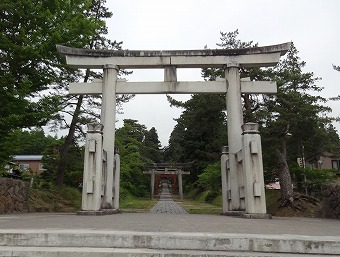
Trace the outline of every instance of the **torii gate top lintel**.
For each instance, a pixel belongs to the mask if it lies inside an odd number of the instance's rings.
[[[243,67],[255,67],[274,66],[279,60],[280,56],[284,55],[289,50],[291,42],[280,44],[267,46],[236,49],[213,49],[191,50],[103,50],[75,48],[57,45],[57,49],[60,54],[66,56],[68,65],[80,68],[87,68],[102,69],[107,64],[114,64],[123,69],[150,68],[169,66],[175,66],[178,68],[189,68],[222,67],[231,63],[236,63]]]

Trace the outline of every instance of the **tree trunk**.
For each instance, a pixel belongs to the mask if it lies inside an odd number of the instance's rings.
[[[78,98],[75,110],[73,114],[71,123],[70,125],[68,134],[60,150],[60,159],[57,171],[57,174],[56,183],[58,186],[63,185],[64,181],[64,176],[66,168],[67,155],[73,140],[79,116],[81,112],[81,108],[84,96],[80,95]],[[84,83],[88,82],[88,81],[90,74],[90,70],[88,69],[87,68],[84,79]]]
[[[281,150],[277,150],[277,166],[278,170],[279,180],[281,191],[281,201],[280,205],[282,206],[286,206],[294,201],[293,194],[293,188],[291,176],[289,170],[289,169],[286,158],[286,143],[284,139],[283,138],[282,144],[282,148]]]
[[[68,152],[73,140],[79,116],[81,112],[81,107],[83,100],[83,95],[80,95],[77,102],[76,108],[72,117],[72,120],[70,125],[69,132],[61,148],[60,153],[60,159],[57,172],[56,184],[60,186],[64,183],[64,176],[66,168],[66,161]],[[94,6],[96,9],[94,22],[96,22],[105,16],[101,16],[101,15],[105,15],[101,12],[101,7],[104,3],[101,1],[96,1],[98,2],[93,1]],[[85,84],[88,80],[90,76],[90,71],[91,70],[87,69],[85,75],[84,80]],[[93,50],[96,40],[97,39],[93,39],[89,44],[89,48]]]
[[[73,115],[68,134],[60,150],[60,159],[57,172],[56,184],[59,186],[63,184],[64,182],[64,176],[66,168],[66,164],[67,156],[69,150],[72,143],[75,132],[77,121],[78,123],[78,118],[80,114],[80,111],[83,99],[83,95],[80,95],[77,102],[76,108]]]
[[[244,103],[244,123],[251,122],[253,117],[252,116],[252,109],[251,102],[249,94],[245,94],[241,97],[243,97]]]

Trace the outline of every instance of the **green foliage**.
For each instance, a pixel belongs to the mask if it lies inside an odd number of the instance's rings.
[[[95,12],[91,15],[87,15],[89,11],[97,1],[83,0],[66,1],[60,0],[48,0],[44,1],[32,0],[2,0],[0,6],[0,99],[0,163],[8,159],[7,152],[2,142],[8,139],[8,134],[16,129],[45,125],[49,121],[50,117],[58,111],[59,105],[62,100],[58,95],[44,96],[42,91],[48,89],[50,85],[65,83],[75,71],[66,67],[65,62],[56,52],[56,44],[61,44],[78,47],[82,47],[86,45],[103,25],[103,21],[95,22]]]
[[[302,72],[306,62],[300,60],[297,50],[293,44],[292,47],[276,67],[268,69],[265,72],[268,78],[277,82],[278,92],[275,96],[268,96],[264,97],[260,107],[255,115],[262,126],[261,130],[264,153],[264,166],[267,174],[273,171],[272,178],[277,177],[276,170],[276,160],[275,153],[278,148],[286,154],[287,162],[290,167],[294,166],[297,157],[307,156],[314,154],[321,153],[330,149],[334,150],[339,141],[337,137],[334,129],[330,123],[333,120],[326,115],[330,112],[330,108],[324,105],[326,99],[322,98],[318,93],[323,89],[316,85],[320,78],[315,78],[313,72]],[[281,149],[282,145],[286,145],[288,148]]]
[[[237,38],[239,34],[238,30],[234,30],[236,31],[228,32],[220,32],[220,36],[221,43],[217,43],[216,45],[221,48],[226,49],[239,49],[243,48],[256,47],[258,43],[254,43],[253,41],[244,42]],[[203,78],[207,80],[213,81],[217,79],[216,78],[220,77],[224,77],[224,69],[208,68],[206,69],[202,69],[201,73]],[[242,72],[241,76],[244,77],[249,75],[251,70],[247,70],[247,74],[245,74],[246,70],[242,68]],[[253,69],[256,70],[258,69]]]
[[[74,168],[78,170],[72,170],[68,171],[68,169],[65,174],[64,183],[69,186],[76,188],[80,186],[78,185],[81,185],[83,181],[83,170],[82,166],[83,162],[82,159],[78,158],[77,162],[78,162],[77,166]]]
[[[88,69],[84,72],[64,67],[63,74],[57,84],[53,87],[54,91],[50,93],[50,97],[59,99],[58,104],[58,112],[54,115],[53,120],[50,124],[51,130],[68,129],[68,133],[60,150],[60,160],[58,165],[58,169],[56,183],[61,186],[64,182],[64,177],[66,170],[65,164],[70,146],[74,141],[83,139],[84,134],[83,129],[86,124],[99,121],[100,116],[101,96],[83,95],[76,96],[72,95],[68,95],[68,82],[77,82],[79,81],[88,82],[94,79],[102,79],[102,72],[95,72]],[[107,0],[90,1],[88,7],[84,13],[84,18],[90,21],[93,28],[89,37],[79,47],[91,49],[101,49],[110,50],[114,49],[121,50],[122,42],[112,41],[106,37],[108,33],[105,21],[113,15],[105,5]],[[134,95],[117,95],[116,102],[118,109],[121,108],[121,104],[130,100]],[[124,70],[120,70],[118,75],[126,75],[132,73]],[[70,46],[75,46],[72,44],[66,44]]]
[[[335,100],[339,101],[340,99],[340,95],[332,97],[331,96],[330,100]],[[340,72],[340,66],[333,65],[333,69],[339,72]],[[337,120],[339,121],[340,117],[339,119],[339,116]]]
[[[337,177],[337,171],[332,169],[326,169],[306,168],[304,169],[300,167],[296,167],[292,169],[291,170],[295,179],[295,183],[299,191],[302,192],[307,188],[307,191],[310,192],[316,191],[320,191],[321,187],[325,185],[330,185],[328,184],[334,183]]]
[[[82,180],[83,166],[84,152],[84,148],[79,146],[73,143],[65,160],[66,173],[65,171],[65,184],[71,186],[78,187]],[[59,151],[64,139],[55,140],[48,145],[43,153],[43,157],[42,162],[45,170],[42,174],[43,179],[54,184],[56,179],[57,174],[57,170],[60,159],[60,153]]]
[[[200,175],[197,183],[201,186],[206,190],[214,191],[219,192],[221,191],[222,184],[221,183],[221,166],[220,162],[215,162],[215,163],[208,165]]]
[[[125,209],[142,209],[146,211],[148,211],[156,204],[156,200],[147,199],[134,196],[130,194],[125,194],[124,197],[121,198],[120,204],[120,208]]]
[[[158,138],[157,130],[153,127],[148,131],[146,131],[144,141],[144,143],[146,147],[146,152],[147,158],[151,160],[155,163],[158,163],[163,162],[163,155],[161,151],[160,152],[161,144]]]
[[[278,88],[278,94],[271,96],[243,94],[244,118],[245,123],[251,121],[260,123],[263,148],[264,168],[267,182],[277,180],[277,160],[276,155],[277,151],[282,152],[287,160],[289,165],[293,167],[297,157],[307,156],[328,150],[333,152],[338,149],[340,140],[334,128],[331,124],[332,118],[327,116],[330,111],[329,107],[325,106],[325,99],[320,96],[321,87],[317,85],[319,78],[314,77],[313,73],[304,71],[306,63],[299,58],[297,50],[293,44],[287,54],[282,57],[278,65],[272,68],[260,68],[248,69],[240,68],[240,77],[248,77],[252,80],[269,80],[276,81]],[[183,108],[183,112],[179,119],[170,137],[169,144],[165,152],[166,159],[175,162],[187,162],[194,161],[194,168],[190,176],[186,181],[192,185],[210,188],[216,182],[209,183],[209,175],[204,173],[205,167],[219,160],[220,148],[227,143],[226,136],[225,96],[211,95],[193,95],[191,99],[185,102],[180,102],[168,97],[169,101],[172,106]],[[221,32],[221,43],[216,46],[228,49],[251,47],[258,46],[253,41],[243,42],[238,39],[238,30],[227,33]],[[224,77],[224,71],[220,69],[202,69],[202,76],[207,80],[214,80],[218,77]],[[291,176],[286,171],[286,176]],[[214,195],[214,189],[210,194]],[[218,173],[216,168],[216,177]]]
[[[41,187],[37,188],[29,188],[29,205],[30,211],[37,212],[74,212],[81,209],[81,191],[77,189],[70,187],[64,186],[60,187],[56,187],[52,185],[50,187],[46,188]]]
[[[207,198],[209,198],[209,191],[198,192],[195,188],[188,192],[187,197],[180,202],[177,203],[188,212],[191,214],[221,214],[222,212],[221,206],[222,206],[220,201],[222,197],[218,196],[213,200],[211,199],[208,201],[212,203],[207,203]]]
[[[207,202],[212,202],[215,198],[221,194],[222,183],[221,180],[221,171],[220,162],[215,162],[215,163],[208,165],[204,170],[199,176],[198,180],[195,184],[202,188],[207,194],[204,199]]]
[[[50,136],[45,136],[44,131],[37,128],[29,131],[16,130],[10,133],[7,140],[3,142],[4,148],[12,155],[39,155],[43,153],[46,147],[56,140]]]
[[[158,139],[157,131],[153,128],[148,131],[144,125],[139,124],[136,120],[126,119],[122,128],[117,129],[116,134],[116,140],[115,144],[119,148],[121,160],[121,187],[123,191],[134,196],[144,197],[150,194],[149,186],[150,184],[150,177],[146,175],[143,175],[144,165],[153,163],[156,159],[151,159],[162,155],[159,147],[160,145]]]
[[[68,186],[64,186],[57,190],[60,190],[61,194],[64,198],[65,199],[71,202],[72,202],[75,207],[75,208],[79,210],[81,206],[81,200],[82,196],[81,195],[81,191],[77,188],[72,187]]]
[[[219,161],[220,155],[221,147],[227,144],[226,107],[226,100],[225,95],[201,94],[194,94],[192,98],[185,102],[176,101],[170,97],[167,97],[171,105],[184,109],[180,117],[176,120],[177,123],[169,139],[169,145],[165,150],[165,155],[166,161],[177,162],[195,162],[189,178],[184,178],[187,184],[194,184],[198,177],[209,164]],[[238,30],[232,32],[226,33],[221,32],[221,43],[217,46],[228,49],[241,48],[256,46],[253,41],[247,42],[243,42],[237,39],[238,34]],[[224,77],[224,71],[221,69],[210,68],[202,70],[202,76],[207,80],[214,80],[218,77]],[[250,71],[243,70],[243,76],[249,75]]]
[[[333,69],[337,71],[340,71],[340,66],[333,65]]]
[[[227,140],[226,118],[224,111],[226,107],[225,97],[222,95],[200,94],[201,95],[195,94],[192,98],[185,102],[178,102],[171,98],[168,98],[172,106],[184,108],[184,110],[177,122],[176,126],[170,136],[169,145],[165,150],[166,161],[171,162],[194,162],[189,179],[192,184],[198,179],[198,175],[206,168],[208,164],[219,160],[220,156],[221,146],[226,144]]]

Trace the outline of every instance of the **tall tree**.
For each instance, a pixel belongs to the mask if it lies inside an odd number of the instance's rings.
[[[55,44],[82,46],[89,41],[97,27],[93,20],[88,18],[84,15],[91,5],[91,1],[85,0],[64,1],[60,0],[48,0],[44,1],[32,0],[3,0],[0,4],[0,95],[1,99],[0,104],[0,161],[6,160],[8,152],[3,147],[2,143],[10,132],[18,128],[44,125],[57,110],[55,103],[58,99],[54,96],[48,97],[43,97],[42,91],[48,89],[49,85],[56,84],[63,75],[64,64],[56,52]]]
[[[61,101],[60,110],[55,117],[53,124],[53,129],[58,129],[59,125],[63,129],[68,129],[68,133],[60,149],[60,160],[58,165],[56,181],[57,185],[62,185],[64,181],[64,175],[66,171],[66,161],[69,150],[73,142],[76,142],[76,132],[80,133],[80,137],[85,136],[81,126],[94,121],[99,118],[98,106],[100,106],[100,98],[91,96],[85,96],[81,95],[77,96],[67,96],[67,88],[65,88],[65,81],[61,81],[59,85],[56,88],[56,92],[52,93],[54,95],[60,95],[60,91],[63,92]],[[92,49],[121,49],[122,42],[111,41],[104,36],[108,33],[105,21],[105,19],[110,18],[112,15],[105,6],[106,0],[92,0],[91,4],[85,13],[86,18],[92,21],[96,27],[91,37],[82,47]],[[92,72],[88,69],[83,75],[81,72],[74,72],[69,76],[65,77],[70,81],[75,81],[82,80],[87,83],[90,79],[101,78],[102,74]],[[122,96],[117,102],[123,101],[128,99],[128,97]],[[67,116],[71,117],[71,122],[67,123]]]
[[[206,168],[208,164],[217,161],[220,157],[221,146],[225,145],[227,141],[226,119],[224,111],[226,105],[226,101],[224,95],[200,94],[194,94],[187,102],[179,102],[169,97],[169,100],[172,106],[180,107],[184,109],[183,113],[176,119],[177,123],[175,128],[170,137],[169,141],[169,145],[165,152],[168,159],[174,162],[194,162],[193,169],[190,174],[191,182],[195,182],[198,178],[198,175]]]
[[[71,146],[69,152],[65,161],[65,165],[68,171],[65,175],[65,183],[71,186],[78,187],[82,181],[83,171],[84,147],[79,146],[75,141]],[[52,184],[56,181],[57,172],[58,164],[60,160],[60,148],[63,142],[63,138],[59,139],[54,139],[45,149],[43,153],[43,157],[42,161],[44,169],[42,176],[44,180]]]
[[[123,127],[116,130],[116,141],[115,143],[119,150],[121,158],[121,178],[122,192],[127,191],[131,194],[137,196],[145,196],[149,191],[149,178],[143,174],[145,164],[151,164],[156,161],[152,157],[158,157],[158,154],[154,155],[159,144],[157,132],[155,128],[153,128],[148,131],[145,125],[139,124],[137,120],[125,119]]]
[[[172,97],[168,97],[171,106],[183,108],[183,112],[178,120],[169,140],[169,145],[166,149],[165,154],[166,158],[175,162],[194,162],[193,168],[190,177],[192,183],[196,181],[198,177],[208,165],[219,160],[222,146],[227,144],[226,107],[226,99],[225,95],[204,94],[194,94],[188,101],[184,102],[175,101]],[[238,30],[232,32],[226,33],[221,32],[221,42],[218,46],[228,49],[243,48],[257,45],[253,41],[243,42],[237,38],[238,34]],[[214,80],[218,77],[224,77],[224,71],[221,69],[210,68],[202,70],[202,75],[205,80]]]
[[[157,130],[154,128],[156,127],[153,127],[145,133],[144,143],[146,147],[146,150],[148,158],[151,159],[154,163],[158,163],[163,162],[163,153],[161,149],[161,144],[159,140]]]
[[[7,141],[3,142],[5,149],[10,149],[11,155],[41,155],[45,150],[48,145],[55,141],[54,137],[49,136],[45,136],[44,130],[40,129],[35,129],[28,131],[16,130],[10,133]]]
[[[64,175],[66,171],[66,164],[67,155],[72,143],[83,138],[85,134],[83,130],[84,125],[99,120],[100,116],[100,112],[98,108],[101,104],[101,97],[87,96],[82,95],[76,96],[67,96],[67,87],[65,87],[65,81],[62,81],[57,87],[56,91],[53,95],[59,95],[59,100],[61,96],[62,98],[59,112],[58,112],[52,125],[52,129],[68,129],[68,133],[60,150],[60,160],[58,166],[57,180],[56,181],[58,185],[63,184]],[[90,39],[81,47],[92,49],[105,49],[120,50],[122,46],[122,42],[112,41],[106,37],[108,31],[106,25],[105,20],[113,16],[112,14],[105,5],[106,0],[92,0],[91,5],[85,14],[87,18],[93,21],[96,25],[96,29]],[[77,81],[82,80],[85,82],[95,79],[101,79],[103,74],[94,72],[87,69],[84,75],[80,72],[73,72],[73,78],[67,77],[68,81]],[[120,108],[121,104],[130,100],[134,95],[118,95],[116,100],[118,109]],[[119,75],[126,75],[132,73],[122,70]],[[68,123],[69,118],[71,118],[71,122]]]
[[[253,80],[276,80],[278,87],[278,95],[271,96],[242,95],[244,111],[244,120],[259,122],[262,126],[261,130],[262,134],[266,175],[271,172],[280,177],[282,198],[281,205],[292,204],[296,206],[292,200],[293,192],[292,181],[289,170],[289,165],[295,165],[297,157],[301,157],[302,153],[308,154],[322,151],[329,146],[327,137],[322,137],[321,135],[331,136],[332,132],[330,124],[331,119],[326,116],[330,109],[324,106],[325,99],[318,95],[322,89],[317,84],[318,79],[310,72],[302,72],[306,63],[300,60],[297,49],[293,46],[276,67],[268,69],[240,69],[241,77],[249,77]],[[187,160],[193,160],[187,157],[189,153],[201,159],[198,153],[183,147],[187,141],[186,138],[190,133],[200,135],[190,128],[185,123],[199,113],[203,113],[207,105],[197,105],[191,109],[186,104],[194,101],[195,95],[186,103],[177,103],[171,99],[171,104],[185,108],[168,142],[177,146],[177,151],[172,150],[170,144],[168,149]],[[238,30],[227,33],[221,32],[221,43],[217,46],[229,49],[257,46],[252,41],[243,42],[238,39]],[[225,75],[221,69],[202,69],[202,76],[206,79],[213,80],[217,77]],[[199,137],[193,142],[188,141],[194,150],[199,149]],[[218,113],[224,113],[225,103],[214,111]],[[210,99],[209,104],[216,104],[216,99]],[[208,129],[211,123],[202,123]],[[226,142],[220,141],[220,147]],[[186,150],[178,150],[179,146]],[[182,142],[177,144],[174,142]]]
[[[300,60],[297,50],[293,44],[286,55],[275,68],[267,69],[268,78],[277,82],[278,88],[278,92],[275,96],[265,97],[263,100],[262,107],[257,116],[262,123],[263,127],[262,129],[264,136],[270,143],[271,147],[275,147],[276,158],[270,158],[277,161],[271,165],[271,169],[276,169],[278,174],[281,187],[281,206],[292,205],[296,207],[293,195],[293,189],[291,176],[289,170],[289,164],[296,163],[297,157],[307,153],[307,148],[309,153],[315,153],[324,151],[324,146],[322,138],[317,138],[318,133],[326,127],[331,121],[326,115],[331,109],[323,105],[326,100],[318,95],[322,88],[317,85],[319,78],[315,78],[313,72],[302,72],[306,62]],[[312,95],[313,91],[317,93]]]

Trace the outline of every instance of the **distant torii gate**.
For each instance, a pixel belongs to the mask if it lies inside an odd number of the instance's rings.
[[[116,94],[178,94],[211,93],[226,94],[228,137],[228,144],[227,161],[223,158],[222,167],[222,183],[223,209],[225,213],[236,211],[241,211],[251,215],[265,216],[266,212],[263,178],[262,157],[259,138],[255,139],[249,136],[259,132],[255,130],[242,129],[243,119],[241,93],[254,94],[275,94],[277,90],[275,82],[240,80],[239,68],[267,67],[273,66],[279,62],[280,56],[284,55],[290,47],[290,43],[260,47],[237,49],[220,49],[157,51],[99,50],[72,48],[58,45],[57,49],[59,53],[65,56],[68,65],[75,68],[103,69],[103,81],[90,83],[70,83],[70,94],[98,95],[102,94],[101,122],[103,126],[103,139],[102,146],[106,153],[107,174],[101,203],[102,207],[110,208],[114,196],[113,209],[119,209],[119,181],[114,175],[114,154],[116,99]],[[215,81],[192,82],[184,81],[177,81],[177,68],[222,68],[225,72],[224,77]],[[164,68],[164,82],[128,82],[117,79],[119,69],[149,69],[152,68]],[[89,198],[94,203],[81,207],[85,211],[98,211],[98,203],[101,196],[93,197],[93,192],[101,192],[92,187],[97,186],[95,175],[89,177],[91,181],[83,181],[83,198]],[[249,151],[244,151],[244,145],[248,143],[252,146]],[[91,170],[89,174],[97,174],[101,171]],[[113,183],[116,178],[115,187],[113,196]],[[87,165],[95,169],[95,165]],[[251,158],[256,155],[256,161]],[[250,138],[249,142],[243,138]],[[87,185],[92,188],[87,190]]]
[[[162,175],[169,176],[173,177],[174,181],[174,192],[177,192],[177,184],[176,177],[178,180],[178,190],[179,198],[183,200],[183,184],[182,175],[186,175],[191,173],[183,169],[190,167],[193,163],[179,163],[173,164],[159,163],[155,163],[152,165],[147,165],[144,167],[148,170],[147,171],[143,171],[143,174],[150,174],[151,176],[151,198],[153,198],[155,193],[157,193],[158,183],[158,175],[161,179]]]

